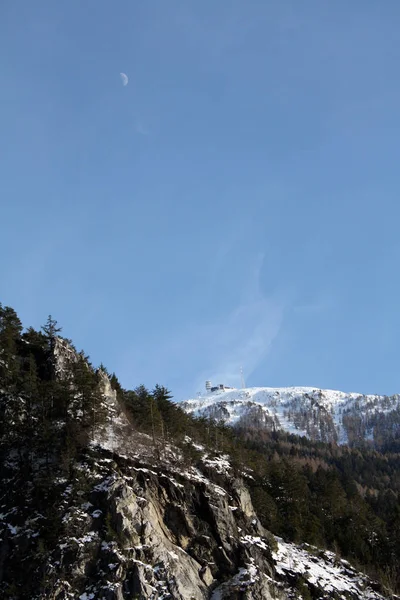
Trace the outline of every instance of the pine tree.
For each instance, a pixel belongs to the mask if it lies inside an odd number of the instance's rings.
[[[27,358],[23,361],[23,370],[21,378],[21,403],[23,403],[23,415],[22,413],[19,429],[19,434],[22,442],[18,446],[20,457],[21,468],[29,472],[31,469],[31,456],[34,444],[37,424],[37,409],[40,383],[38,378],[36,361],[33,354],[29,354]]]
[[[62,332],[62,328],[58,326],[57,320],[53,319],[51,315],[49,315],[47,319],[46,323],[43,327],[42,325],[42,330],[53,346],[54,348],[54,343],[58,333]]]
[[[84,427],[90,427],[92,438],[96,427],[103,418],[103,412],[100,406],[98,384],[97,377],[89,362],[89,358],[82,352],[78,355],[76,362],[72,365],[73,383],[73,387],[78,396],[78,404],[76,412],[77,417],[81,414],[82,423]]]
[[[9,392],[15,392],[18,385],[18,380],[20,367],[20,363],[18,353],[18,345],[21,338],[22,328],[22,324],[15,311],[9,307],[3,307],[0,303],[0,387],[4,386]]]
[[[150,393],[144,385],[140,385],[132,391],[126,391],[124,394],[124,403],[129,417],[134,427],[139,428],[147,432],[152,432],[155,414],[154,416],[156,407]]]
[[[50,379],[55,379],[56,375],[56,367],[55,346],[57,334],[61,332],[62,328],[58,326],[57,321],[53,319],[51,315],[49,315],[45,325],[42,326],[42,330],[46,337],[48,346],[48,359],[49,371]]]
[[[153,422],[153,429],[160,429],[161,436],[164,442],[168,436],[172,429],[175,433],[175,430],[179,424],[179,422],[176,407],[171,401],[172,395],[170,391],[163,386],[157,384],[151,394],[154,403],[157,410],[158,424],[155,420],[154,407],[152,402]]]

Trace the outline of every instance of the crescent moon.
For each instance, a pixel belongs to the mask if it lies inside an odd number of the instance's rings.
[[[122,79],[122,84],[124,87],[128,85],[128,76],[124,73],[120,73],[121,81]]]

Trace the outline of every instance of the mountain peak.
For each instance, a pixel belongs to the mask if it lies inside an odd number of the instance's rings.
[[[392,396],[368,395],[307,387],[287,387],[281,388],[259,387],[238,389],[221,386],[209,391],[195,399],[188,399],[182,403],[182,408],[188,413],[197,416],[205,416],[226,424],[242,428],[260,428],[283,431],[292,434],[305,436],[313,440],[346,444],[368,440],[373,442],[377,424],[382,425],[382,420],[391,419],[400,407],[400,398],[398,394]]]

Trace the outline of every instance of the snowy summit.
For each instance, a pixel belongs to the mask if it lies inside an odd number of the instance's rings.
[[[277,388],[261,387],[234,389],[221,386],[208,387],[206,393],[195,399],[186,400],[181,405],[187,413],[197,416],[206,416],[229,425],[245,428],[265,428],[308,437],[314,440],[346,444],[361,440],[373,442],[378,429],[391,422],[391,417],[400,407],[400,395],[387,396],[367,395],[330,390],[325,390],[309,387],[297,387]]]

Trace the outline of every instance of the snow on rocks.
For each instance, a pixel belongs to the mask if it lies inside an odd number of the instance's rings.
[[[268,550],[269,546],[267,540],[263,540],[261,537],[257,536],[245,535],[240,538],[240,542],[246,546],[250,546],[254,545],[263,550]]]
[[[231,466],[229,462],[229,456],[227,455],[216,456],[210,459],[207,454],[202,457],[202,461],[206,467],[213,468],[217,473],[221,474],[228,475],[230,470],[231,470]]]
[[[85,592],[79,596],[79,600],[93,600],[95,598],[95,594],[93,593],[87,593]]]
[[[322,590],[328,595],[338,594],[342,597],[362,598],[370,600],[381,600],[385,598],[371,587],[372,583],[367,577],[351,568],[348,562],[336,558],[334,553],[320,551],[315,547],[304,544],[300,546],[285,542],[277,536],[278,549],[272,553],[275,564],[275,571],[278,576],[284,577],[293,574],[302,576],[308,584]]]
[[[255,564],[254,559],[251,558],[249,562],[243,567],[241,567],[235,576],[215,589],[211,596],[211,600],[222,600],[240,592],[240,597],[251,598],[269,598],[270,594],[264,596],[262,587],[259,589],[251,590],[261,581],[261,575],[259,569]]]

